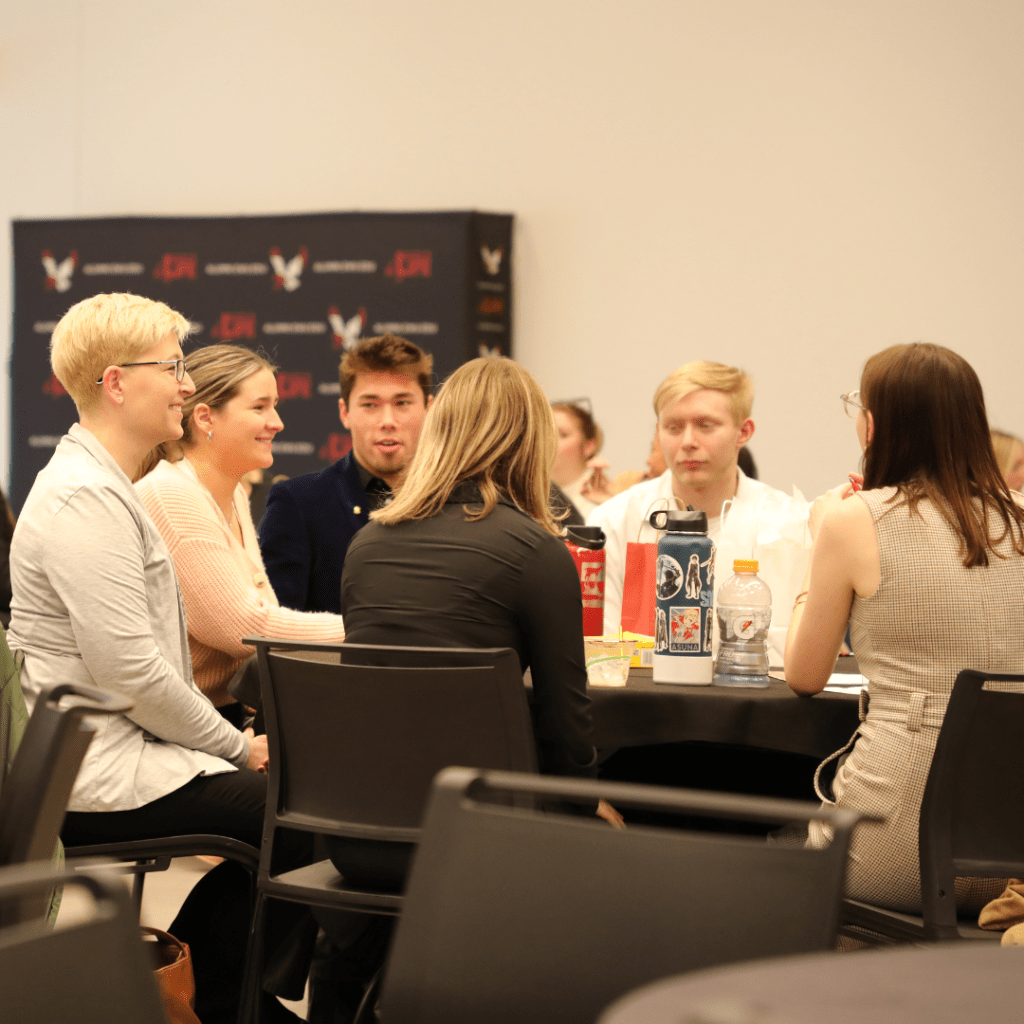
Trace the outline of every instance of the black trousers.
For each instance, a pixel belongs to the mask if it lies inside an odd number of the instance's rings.
[[[61,834],[66,846],[119,842],[197,833],[223,834],[260,848],[267,791],[267,777],[249,768],[210,776],[199,776],[177,790],[134,810],[107,812],[68,812]],[[206,1024],[236,1020],[251,912],[249,874],[234,862],[225,862],[207,873],[192,889],[169,931],[190,945],[196,979],[196,1014]],[[317,930],[306,906],[273,901],[268,910],[263,987],[287,998],[300,999]],[[275,846],[276,870],[299,866],[312,859],[312,836],[304,833],[284,833]]]

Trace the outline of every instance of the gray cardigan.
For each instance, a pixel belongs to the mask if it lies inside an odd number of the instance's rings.
[[[126,716],[96,716],[90,723],[97,729],[76,782],[68,810],[98,812],[135,809],[176,790],[196,776],[230,771],[247,761],[248,744],[244,736],[222,718],[193,682],[184,609],[171,556],[129,479],[94,435],[77,423],[59,443],[48,465],[39,473],[22,510],[11,546],[12,614],[8,645],[26,657],[20,678],[30,706],[41,687],[59,682],[79,682],[129,697],[135,706]]]

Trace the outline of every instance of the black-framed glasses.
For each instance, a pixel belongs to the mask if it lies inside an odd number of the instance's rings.
[[[187,371],[185,360],[181,359],[152,361],[133,362],[125,364],[113,364],[123,368],[126,367],[148,365],[175,365],[175,378],[177,382],[182,382]],[[102,377],[96,380],[96,384],[102,384]]]
[[[860,401],[860,393],[858,389],[850,392],[840,395],[844,410],[849,418],[856,418],[859,411],[865,411],[863,406]]]

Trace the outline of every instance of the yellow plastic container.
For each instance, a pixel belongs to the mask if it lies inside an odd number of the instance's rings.
[[[627,631],[623,631],[621,640],[634,641],[635,645],[630,663],[630,668],[653,668],[654,639],[655,638]],[[606,641],[619,640],[619,635],[614,636],[584,637],[585,641],[593,639]]]
[[[626,631],[622,634],[625,639],[631,639],[636,641],[633,657],[631,661],[631,668],[653,668],[654,638]]]

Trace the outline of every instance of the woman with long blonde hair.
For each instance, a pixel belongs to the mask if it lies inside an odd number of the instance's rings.
[[[135,487],[172,555],[186,606],[189,644],[196,683],[225,717],[241,725],[243,709],[227,691],[228,683],[254,653],[240,639],[254,633],[296,640],[344,640],[342,617],[328,613],[306,613],[280,607],[265,571],[241,478],[254,469],[267,469],[273,462],[272,441],[284,426],[277,412],[278,398],[274,366],[258,354],[240,346],[222,344],[204,347],[187,356],[195,391],[183,401],[181,440],[164,444],[149,458]]]
[[[530,666],[536,698],[536,738],[542,772],[587,775],[595,762],[582,637],[582,603],[578,575],[547,503],[557,434],[549,403],[534,378],[515,362],[502,358],[474,360],[457,369],[443,385],[426,419],[418,448],[401,489],[392,503],[372,514],[370,523],[355,536],[346,558],[340,589],[349,642],[434,647],[510,647],[516,650],[524,670]]]

